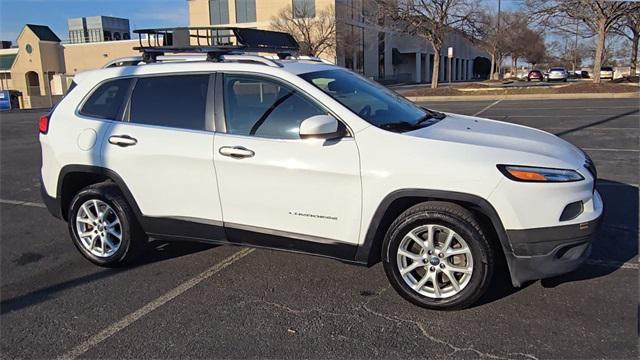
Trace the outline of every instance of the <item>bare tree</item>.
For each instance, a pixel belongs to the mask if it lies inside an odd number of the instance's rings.
[[[271,20],[271,29],[292,34],[300,45],[300,55],[317,56],[323,55],[328,56],[334,56],[334,51],[336,44],[336,19],[335,10],[333,6],[328,7],[314,14],[311,10],[304,7],[294,9],[290,6],[283,9],[275,16]]]
[[[374,0],[379,4],[378,11],[383,11],[388,21],[394,30],[407,34],[423,38],[433,47],[434,55],[431,88],[437,88],[438,82],[440,57],[442,52],[442,48],[446,34],[454,30],[468,31],[476,17],[478,7],[474,5],[476,0],[406,0],[402,1],[394,0]]]
[[[532,30],[529,26],[529,19],[525,13],[519,12],[506,12],[503,16],[503,21],[505,28],[501,37],[503,37],[504,47],[505,52],[510,55],[512,64],[512,74],[517,67],[518,60],[524,56],[533,42],[540,41],[541,37],[539,33]]]
[[[616,23],[628,13],[640,12],[640,2],[601,0],[525,0],[529,13],[540,22],[547,26],[572,31],[578,21],[591,30],[597,37],[594,61],[594,83],[600,83],[600,68],[602,64],[605,47],[607,33],[611,31]]]
[[[522,53],[521,54],[522,58],[535,67],[535,66],[543,61],[547,55],[547,51],[543,36],[539,33],[531,30],[530,29],[524,40],[526,45]]]
[[[635,76],[638,63],[638,51],[640,40],[640,9],[639,11],[628,13],[615,25],[613,30],[617,34],[626,38],[632,42],[630,58],[630,76]]]
[[[490,80],[496,80],[499,66],[498,60],[502,59],[504,55],[505,43],[503,35],[504,31],[500,31],[497,25],[497,16],[494,14],[487,11],[483,11],[477,15],[477,21],[469,39],[477,46],[479,46],[489,54],[491,59],[490,72]]]

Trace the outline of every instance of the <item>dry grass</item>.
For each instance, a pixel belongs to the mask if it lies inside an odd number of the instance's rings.
[[[427,87],[418,89],[397,90],[402,96],[453,96],[476,95],[505,95],[528,94],[561,94],[584,93],[618,93],[639,92],[638,87],[610,82],[599,84],[590,83],[583,83],[571,84],[564,86],[554,87],[538,86],[523,88],[509,88],[490,90],[483,90],[483,88],[490,88],[496,86],[492,84],[466,84],[454,87],[445,87],[433,89]],[[472,89],[478,89],[476,92]],[[464,89],[462,91],[457,89]]]

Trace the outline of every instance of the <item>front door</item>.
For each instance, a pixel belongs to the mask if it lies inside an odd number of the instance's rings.
[[[223,79],[226,132],[216,132],[214,143],[214,158],[220,191],[224,222],[230,241],[251,242],[257,245],[323,253],[338,257],[348,257],[346,253],[354,249],[358,240],[361,211],[361,186],[358,148],[350,135],[337,140],[300,139],[298,133],[299,124],[308,117],[329,112],[296,89],[271,78],[249,75],[226,74]]]

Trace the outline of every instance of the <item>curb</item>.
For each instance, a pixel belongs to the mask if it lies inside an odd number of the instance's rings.
[[[629,92],[627,93],[589,93],[567,94],[526,94],[504,95],[468,95],[446,96],[413,96],[405,97],[409,100],[415,102],[442,101],[480,101],[485,100],[489,101],[502,100],[559,100],[582,99],[621,99],[636,98],[640,99],[640,94],[637,92]]]

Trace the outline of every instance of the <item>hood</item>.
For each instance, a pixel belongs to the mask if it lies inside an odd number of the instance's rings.
[[[519,125],[476,117],[448,113],[446,118],[430,126],[410,132],[404,133],[407,135],[442,141],[486,147],[493,149],[501,149],[533,154],[560,160],[575,165],[574,169],[581,167],[586,159],[584,153],[574,145],[554,135],[541,130]],[[528,164],[532,165],[539,165],[544,166],[544,164]]]

